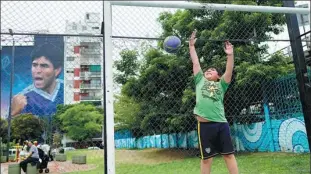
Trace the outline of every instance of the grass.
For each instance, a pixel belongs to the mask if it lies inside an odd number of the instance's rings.
[[[116,173],[119,174],[190,174],[200,174],[200,159],[194,156],[192,151],[179,150],[165,149],[167,150],[159,149],[150,149],[146,150],[116,150]],[[250,174],[254,173],[259,174],[291,174],[302,173],[300,174],[309,173],[309,154],[274,153],[259,153],[245,153],[236,155],[237,161],[239,166],[240,174]],[[71,156],[74,154],[87,154],[87,164],[96,164],[96,169],[77,173],[81,174],[103,174],[104,169],[103,152],[102,150],[77,150],[67,152],[67,160],[71,160]],[[212,166],[212,174],[227,174],[228,172],[221,156],[219,156],[214,158]]]

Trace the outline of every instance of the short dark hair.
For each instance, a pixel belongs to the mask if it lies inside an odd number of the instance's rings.
[[[40,45],[34,48],[34,49],[31,54],[32,61],[33,61],[43,56],[47,58],[53,65],[55,69],[61,67],[64,60],[64,56],[62,51],[61,51],[59,47],[57,47],[54,45],[50,43],[47,43]]]
[[[213,70],[217,71],[218,75],[221,77],[223,75],[223,71],[219,68],[211,66],[212,67],[209,67],[205,68],[203,72],[205,72],[210,69],[215,69]]]

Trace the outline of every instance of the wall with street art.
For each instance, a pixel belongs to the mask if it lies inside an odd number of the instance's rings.
[[[309,152],[307,137],[306,133],[305,124],[302,117],[296,117],[298,118],[293,118],[281,120],[271,120],[271,130],[272,134],[269,134],[267,127],[267,122],[263,122],[247,125],[236,125],[237,130],[237,134],[234,138],[236,145],[236,149],[239,151],[271,151],[294,152]],[[270,138],[269,135],[273,135]]]
[[[295,152],[299,153],[302,152],[309,152],[308,144],[306,135],[305,124],[302,117],[293,118],[280,120],[271,120],[271,129],[272,135],[270,138],[269,136],[266,122],[261,122],[245,125],[236,125],[232,126],[233,140],[237,151],[259,151],[263,152],[270,151]],[[196,131],[192,131],[187,133],[167,134],[160,135],[146,136],[137,139],[132,137],[129,131],[121,131],[120,132],[116,132],[115,139],[116,148],[186,148],[198,148],[198,139]]]
[[[2,45],[1,56],[1,116],[7,118],[10,98],[10,85],[11,81],[10,78],[13,58],[14,56],[14,68],[12,90],[12,115],[16,115],[26,113],[30,113],[39,116],[47,116],[53,114],[56,110],[56,104],[63,104],[63,75],[64,53],[64,44],[63,37],[55,36],[44,36],[36,35],[32,41],[28,41],[32,43],[25,46],[19,43],[27,41],[20,41],[14,45],[14,50],[12,44],[6,46]]]

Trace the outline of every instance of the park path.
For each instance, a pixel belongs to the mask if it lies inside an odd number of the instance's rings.
[[[95,165],[81,164],[72,164],[72,162],[71,161],[61,162],[56,161],[52,161],[48,163],[48,167],[50,171],[49,173],[52,174],[57,174],[82,171],[86,171],[91,170],[96,168],[96,166]],[[9,164],[17,164],[14,162],[11,162],[7,163],[1,163],[1,174],[8,174],[8,168]],[[23,173],[22,171],[21,173]],[[44,174],[44,171],[43,172]]]

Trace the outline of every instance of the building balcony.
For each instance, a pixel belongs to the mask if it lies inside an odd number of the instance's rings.
[[[100,72],[91,72],[88,71],[84,72],[80,72],[80,78],[86,78],[97,77],[101,77],[102,75],[102,73]]]
[[[103,96],[80,96],[80,101],[101,101],[102,97]]]
[[[81,50],[80,55],[83,56],[98,56],[102,55],[102,54],[101,50],[97,49],[98,50],[89,50],[87,51]]]
[[[102,89],[102,85],[100,84],[80,84],[80,89]]]
[[[95,57],[91,58],[85,59],[86,58],[80,59],[80,65],[84,65],[89,66],[89,65],[98,64],[102,63],[102,60],[98,58],[93,58]],[[87,71],[89,71],[88,69]]]
[[[103,49],[100,43],[98,42],[80,42],[81,46],[80,55],[101,55],[103,50]]]
[[[79,44],[88,45],[90,44],[95,45],[95,43],[97,47],[102,47],[103,43],[103,39],[102,38],[92,37],[82,37],[80,38],[79,39]],[[88,33],[89,33],[89,31],[85,31]],[[91,33],[94,34],[94,32]]]

